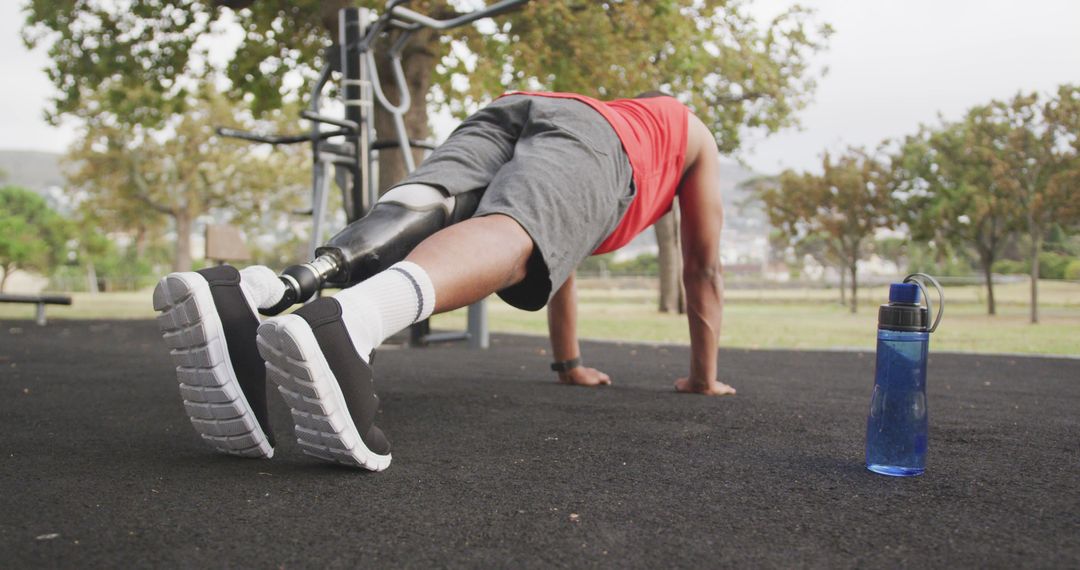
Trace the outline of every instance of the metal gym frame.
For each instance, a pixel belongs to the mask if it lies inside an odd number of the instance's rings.
[[[403,117],[412,105],[411,94],[402,66],[402,52],[415,31],[424,28],[447,30],[516,9],[530,0],[503,0],[486,7],[443,20],[435,19],[405,7],[409,0],[389,0],[380,16],[365,8],[345,7],[339,11],[338,42],[325,50],[325,63],[311,91],[309,107],[300,115],[312,124],[307,134],[264,134],[225,128],[218,128],[219,135],[272,145],[310,143],[313,160],[312,189],[312,206],[309,212],[313,219],[310,250],[314,252],[324,241],[331,179],[340,187],[348,224],[365,217],[378,199],[377,161],[379,151],[400,149],[408,174],[415,170],[414,149],[435,150],[434,142],[409,139]],[[432,334],[428,320],[414,325],[410,332],[410,344],[416,346],[439,342],[466,340],[471,348],[487,348],[489,341],[486,301],[481,301],[468,307],[467,330]],[[373,42],[390,28],[401,31],[387,54],[401,99],[395,105],[383,94],[376,66]],[[340,76],[340,95],[344,110],[344,118],[323,115],[320,97],[336,71]],[[373,117],[375,103],[392,116],[395,130],[392,137],[376,138]],[[310,271],[322,278],[319,287],[339,269],[335,260],[322,255],[306,265]]]

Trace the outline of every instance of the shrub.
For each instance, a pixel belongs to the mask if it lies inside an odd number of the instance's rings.
[[[1029,264],[1025,261],[1006,259],[995,262],[992,267],[992,271],[995,273],[1004,274],[1026,274],[1030,273]]]
[[[1077,259],[1070,262],[1066,267],[1064,271],[1064,279],[1075,281],[1080,281],[1080,259]]]
[[[1039,279],[1065,279],[1066,269],[1076,259],[1069,256],[1051,252],[1042,252],[1039,257]],[[1007,260],[996,262],[993,266],[993,272],[1003,274],[1030,274],[1030,263],[1026,260]]]
[[[632,259],[610,264],[610,269],[613,274],[622,275],[637,275],[655,276],[659,275],[659,266],[657,254],[646,253],[638,256]]]
[[[1040,266],[1039,269],[1039,277],[1045,279],[1064,279],[1065,269],[1073,259],[1068,256],[1051,252],[1043,252],[1039,257]]]
[[[47,273],[63,259],[69,229],[66,221],[50,207],[45,200],[30,190],[12,186],[0,187],[0,270],[4,274],[0,278],[0,293],[10,273],[17,269],[26,269]]]

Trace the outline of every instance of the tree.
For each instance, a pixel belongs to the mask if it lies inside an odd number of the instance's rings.
[[[986,131],[979,126],[987,110],[980,107],[970,110],[962,122],[942,124],[938,129],[922,128],[920,132],[905,139],[892,159],[891,182],[897,198],[897,213],[910,230],[914,240],[934,244],[940,258],[948,256],[948,248],[973,249],[987,289],[987,310],[990,315],[997,314],[991,270],[1015,227],[1011,193],[992,176],[984,150],[993,146]]]
[[[191,268],[191,236],[196,219],[217,209],[227,210],[240,221],[259,217],[268,211],[279,209],[278,202],[303,195],[308,182],[302,164],[305,159],[296,152],[268,152],[255,146],[236,141],[221,140],[214,132],[215,125],[251,122],[236,113],[233,106],[209,86],[193,94],[184,102],[188,110],[159,129],[117,124],[110,115],[87,118],[81,135],[66,159],[72,168],[68,175],[74,189],[88,194],[83,209],[92,213],[89,220],[104,220],[113,229],[130,231],[138,235],[169,219],[176,232],[173,271],[185,271]]]
[[[887,169],[877,158],[860,149],[850,149],[835,160],[828,154],[823,155],[822,174],[802,173],[786,170],[772,183],[758,184],[757,194],[764,203],[771,224],[796,244],[822,238],[831,255],[843,262],[843,268],[850,276],[850,310],[857,313],[857,264],[867,253],[878,230],[895,226],[896,218],[889,189]]]
[[[989,165],[992,179],[1012,195],[1016,218],[1020,221],[1030,243],[1029,255],[1031,281],[1030,304],[1030,323],[1038,323],[1038,293],[1039,265],[1045,237],[1055,224],[1073,221],[1080,199],[1076,184],[1080,176],[1080,155],[1076,129],[1080,122],[1080,87],[1065,85],[1046,101],[1037,93],[1019,94],[1007,102],[995,101],[981,111],[976,128],[982,136],[978,150]]]
[[[500,18],[495,26],[476,25],[440,34],[426,30],[418,32],[403,52],[404,71],[415,101],[430,101],[462,114],[507,89],[574,91],[603,98],[629,97],[646,90],[665,89],[677,95],[713,128],[722,151],[737,150],[746,131],[772,132],[795,124],[795,113],[806,105],[815,87],[816,76],[808,58],[823,47],[832,29],[813,21],[811,12],[795,6],[762,26],[750,17],[742,0],[675,0],[610,2],[532,1],[521,10]],[[102,0],[31,0],[24,37],[29,44],[47,44],[55,67],[48,73],[60,92],[49,106],[49,116],[114,114],[120,123],[156,126],[186,106],[188,87],[217,71],[230,79],[229,96],[249,102],[256,113],[279,107],[282,101],[305,98],[306,83],[287,81],[294,76],[310,81],[321,64],[321,50],[332,42],[337,9],[350,2],[215,0],[211,2],[140,0],[120,5]],[[203,43],[226,12],[233,14],[246,33],[234,56],[220,69],[210,70]],[[426,107],[420,103],[404,117],[411,138],[426,138],[430,132]],[[380,153],[383,188],[404,173],[399,152]],[[442,19],[456,12],[448,1],[414,2],[415,8]],[[376,61],[383,89],[392,101],[400,98],[385,59]],[[389,116],[377,109],[374,125],[379,132],[392,133]],[[80,102],[96,93],[101,106],[89,110]],[[380,9],[382,0],[362,0],[356,5]]]
[[[46,272],[63,259],[68,230],[65,220],[50,208],[44,199],[29,190],[12,186],[0,187],[0,268],[3,272],[0,282],[0,293],[3,292],[9,278],[16,269],[27,269]]]

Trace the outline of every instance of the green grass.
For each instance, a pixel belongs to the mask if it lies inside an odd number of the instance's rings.
[[[1002,285],[997,288],[998,316],[987,316],[982,287],[948,287],[946,314],[932,341],[933,350],[1079,355],[1080,351],[1080,283],[1041,282],[1040,325],[1028,324],[1027,284]],[[721,343],[725,347],[814,349],[825,348],[852,348],[873,349],[876,329],[876,306],[887,297],[887,289],[878,286],[860,293],[860,312],[854,316],[836,302],[836,290],[728,290]],[[617,282],[581,280],[579,333],[583,338],[680,343],[689,342],[685,318],[681,316],[656,313],[656,291],[644,288],[616,289]],[[135,293],[73,294],[73,307],[50,306],[47,310],[48,319],[121,319],[154,317],[149,290]],[[520,312],[493,298],[488,307],[492,330],[542,335],[547,333],[545,312]],[[0,304],[0,320],[33,318],[34,306]],[[434,317],[435,328],[465,328],[465,311]]]
[[[836,290],[732,290],[727,293],[721,343],[722,347],[816,349],[821,348],[859,348],[872,350],[875,346],[877,305],[887,298],[887,288],[877,287],[860,294],[860,311],[854,315],[838,303]],[[1017,284],[998,287],[998,315],[988,317],[979,287],[948,287],[946,313],[931,342],[936,350],[1080,355],[1080,283],[1045,282],[1040,284],[1040,325],[1028,324],[1027,285]],[[656,291],[644,289],[598,289],[586,280],[580,289],[579,333],[583,338],[689,343],[685,316],[656,313]],[[495,299],[489,309],[492,330],[544,335],[547,331],[544,312],[528,313],[516,310]],[[433,321],[437,328],[464,328],[465,311],[456,311]]]

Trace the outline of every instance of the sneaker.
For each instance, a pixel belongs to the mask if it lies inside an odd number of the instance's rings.
[[[292,410],[298,442],[303,452],[316,458],[375,471],[385,470],[391,462],[390,446],[383,433],[373,424],[380,402],[374,391],[372,367],[359,356],[341,318],[341,305],[330,296],[315,301],[288,315],[267,319],[258,329],[258,348],[266,362],[267,372]]]
[[[224,265],[193,272],[172,273],[161,280],[153,293],[153,306],[160,314],[157,321],[176,367],[181,397],[192,424],[209,445],[222,452],[245,457],[272,458],[274,442],[268,419],[264,364],[256,346],[256,331],[260,320],[240,289],[240,272],[233,267]]]

